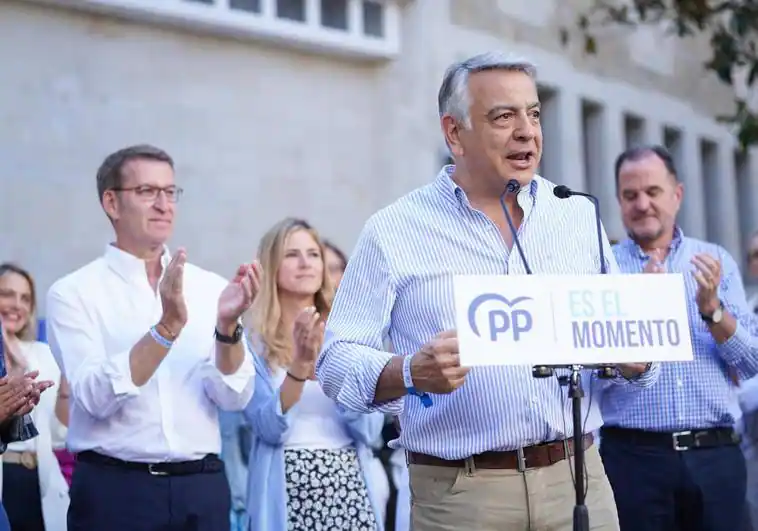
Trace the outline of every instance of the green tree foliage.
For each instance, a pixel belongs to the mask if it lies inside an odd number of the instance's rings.
[[[597,52],[598,42],[594,31],[600,26],[633,27],[644,24],[666,25],[674,35],[683,38],[704,35],[710,40],[711,56],[704,64],[704,68],[715,75],[722,82],[733,87],[745,77],[749,94],[758,81],[758,0],[622,0],[612,1],[596,0],[594,6],[578,16],[575,28],[562,28],[561,39],[565,47],[569,42],[569,37],[576,29],[581,36],[585,53],[592,54]],[[721,121],[735,126],[740,144],[744,147],[758,144],[758,116],[743,99],[736,97],[734,114],[717,118]]]

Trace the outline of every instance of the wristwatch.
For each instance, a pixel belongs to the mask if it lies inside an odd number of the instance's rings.
[[[700,312],[701,319],[708,324],[718,324],[722,321],[723,317],[724,306],[722,302],[720,302],[719,305],[712,315],[708,316]]]
[[[236,327],[231,336],[220,333],[217,327],[214,331],[215,338],[218,342],[226,344],[231,345],[237,344],[240,340],[242,336],[243,330],[242,326],[238,323]]]

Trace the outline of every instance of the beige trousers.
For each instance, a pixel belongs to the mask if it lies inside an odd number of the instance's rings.
[[[409,470],[412,506],[412,531],[572,531],[573,513],[575,498],[572,476],[573,458],[546,467],[529,469],[522,473],[515,470],[478,469],[468,474],[465,469],[410,464]],[[596,445],[586,451],[586,466],[588,485],[586,504],[589,510],[590,530],[595,531],[620,531],[614,497]]]

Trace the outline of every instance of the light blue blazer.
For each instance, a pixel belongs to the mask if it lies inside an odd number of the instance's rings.
[[[286,485],[283,444],[290,424],[290,409],[286,414],[282,413],[279,389],[273,380],[273,376],[267,363],[263,357],[256,353],[253,355],[256,371],[256,378],[254,394],[244,413],[252,429],[252,440],[248,468],[247,510],[250,518],[250,529],[257,531],[287,531],[287,508]],[[376,494],[371,490],[372,485],[366,480],[365,465],[373,455],[370,445],[380,434],[385,419],[382,413],[364,414],[341,411],[341,415],[347,430],[352,438],[364,476],[370,500],[376,516],[378,531],[384,531],[384,522],[380,521]]]

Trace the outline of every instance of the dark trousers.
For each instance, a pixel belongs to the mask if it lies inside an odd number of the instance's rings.
[[[11,531],[44,531],[45,529],[42,511],[41,496],[39,486],[39,478],[37,469],[29,469],[19,464],[3,463],[3,482],[2,495]]]
[[[661,445],[650,446],[616,437],[603,437],[600,450],[604,466],[615,495],[621,531],[743,531],[747,530],[746,483],[746,468],[744,458],[739,446],[731,445],[681,451]]]
[[[230,527],[231,494],[224,471],[178,476],[157,476],[141,471],[78,461],[74,470],[70,492],[70,503],[67,522],[69,531],[227,531]]]

